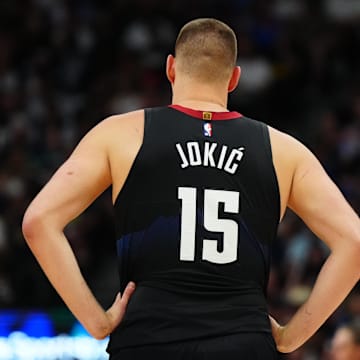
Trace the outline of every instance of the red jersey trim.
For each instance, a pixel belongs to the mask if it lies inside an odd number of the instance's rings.
[[[235,111],[227,112],[220,112],[206,111],[196,110],[179,105],[169,105],[169,107],[181,112],[185,113],[190,116],[204,120],[228,120],[238,118],[243,116],[243,115]]]

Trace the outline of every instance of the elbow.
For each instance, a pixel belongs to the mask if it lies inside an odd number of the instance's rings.
[[[350,258],[350,259],[355,258],[358,260],[360,257],[360,228],[354,228],[356,229],[351,229],[346,233],[339,236],[339,240],[334,245],[331,250],[336,253],[343,254],[344,258],[346,256]],[[358,263],[360,267],[360,262],[358,262]]]
[[[24,237],[24,238],[28,243],[34,239],[36,239],[37,236],[44,224],[44,215],[39,212],[33,209],[29,208],[28,208],[24,215],[23,219],[22,220],[22,233]]]
[[[360,237],[357,242],[356,240],[354,247],[354,250],[356,261],[358,268],[359,278],[360,280],[360,260],[359,262],[360,256]]]
[[[358,260],[360,257],[360,232],[358,236],[354,236],[353,240],[350,242],[349,243],[348,248],[352,255]],[[360,268],[360,262],[357,262],[359,265]]]
[[[22,220],[22,233],[24,237],[25,240],[27,241],[33,238],[36,226],[36,221],[37,221],[31,212],[28,211],[30,210],[27,210]]]
[[[349,269],[353,269],[353,271],[358,281],[360,278],[360,261],[359,263],[360,255],[360,237],[354,236],[350,237],[349,235],[346,242],[341,243],[332,251],[339,259],[341,258],[346,264]]]

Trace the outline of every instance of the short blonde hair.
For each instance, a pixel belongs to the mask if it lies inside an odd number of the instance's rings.
[[[183,26],[178,35],[175,45],[175,55],[178,67],[181,72],[200,81],[211,82],[220,81],[229,79],[236,64],[237,56],[237,40],[234,31],[226,24],[218,20],[211,18],[201,18],[190,21]]]

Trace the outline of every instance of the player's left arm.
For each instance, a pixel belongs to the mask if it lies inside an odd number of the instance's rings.
[[[118,324],[121,320],[129,297],[134,289],[134,285],[130,284],[123,294],[122,299],[119,295],[108,311],[104,311],[91,292],[82,275],[74,254],[64,234],[63,230],[72,220],[78,216],[106,189],[111,185],[111,172],[108,157],[109,128],[111,128],[111,120],[105,120],[90,131],[80,142],[71,155],[57,171],[34,199],[25,212],[22,226],[24,236],[30,248],[49,280],[72,312],[93,337],[100,339],[106,337]]]
[[[293,173],[287,205],[302,219],[312,232],[330,248],[330,254],[322,266],[308,299],[299,308],[285,326],[281,326],[271,317],[272,330],[279,352],[290,352],[296,349],[311,337],[341,304],[360,278],[360,223],[358,215],[344,197],[340,190],[328,175],[320,162],[311,151],[298,141],[288,136],[278,136],[276,144],[286,150],[282,155],[291,159],[284,164],[293,166]]]

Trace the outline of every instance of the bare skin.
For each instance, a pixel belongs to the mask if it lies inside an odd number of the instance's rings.
[[[82,276],[74,255],[63,232],[66,225],[79,215],[108,187],[112,186],[112,197],[114,202],[121,189],[142,143],[143,136],[144,112],[141,110],[108,118],[92,129],[81,141],[70,156],[35,198],[26,211],[23,222],[24,237],[45,273],[68,307],[94,338],[102,339],[110,334],[121,322],[128,300],[136,287],[131,282],[122,296],[118,295],[112,306],[106,311],[99,305]],[[360,225],[359,218],[327,175],[318,161],[305,146],[293,138],[275,129],[269,128],[273,153],[273,160],[280,188],[282,218],[288,206],[300,216],[313,232],[329,246],[331,254],[324,265],[309,298],[284,327],[271,318],[273,334],[279,351],[288,352],[295,350],[311,337],[341,303],[359,279],[360,273]],[[173,96],[172,103],[199,110],[216,111],[227,111],[227,94],[236,87],[240,76],[240,67],[234,68],[231,78],[222,83],[212,84],[198,83],[178,71],[174,57],[170,55],[167,60],[166,74],[172,86]]]

